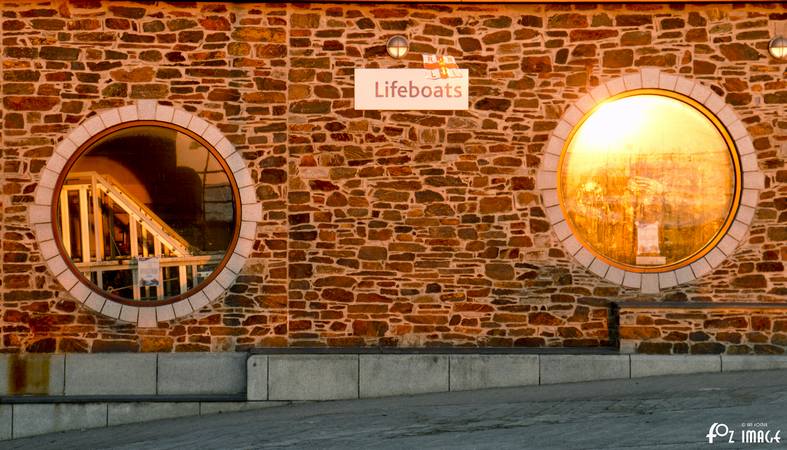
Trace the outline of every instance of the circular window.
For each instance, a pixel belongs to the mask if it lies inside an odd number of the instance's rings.
[[[675,92],[656,89],[637,89],[611,97],[594,108],[581,119],[566,140],[557,170],[559,203],[574,235],[597,258],[613,266],[632,272],[662,272],[692,263],[712,249],[732,223],[741,193],[741,174],[734,142],[720,121],[700,103]]]
[[[131,121],[107,128],[84,142],[65,165],[55,186],[52,210],[56,243],[74,272],[89,286],[106,297],[125,304],[144,306],[168,304],[190,295],[213,280],[229,259],[239,235],[240,215],[238,187],[225,161],[205,139],[191,130],[174,124],[152,121]]]

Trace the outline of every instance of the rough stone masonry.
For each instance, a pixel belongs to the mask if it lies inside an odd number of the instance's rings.
[[[406,5],[108,2],[82,0],[3,2],[0,35],[2,42],[2,285],[0,303],[0,352],[233,351],[275,346],[608,346],[624,340],[641,352],[783,353],[787,346],[787,241],[787,63],[768,56],[767,43],[787,19],[784,4],[432,4]],[[195,113],[219,128],[243,154],[265,209],[250,262],[225,297],[186,319],[140,329],[85,311],[64,291],[44,265],[26,217],[43,166],[68,131],[99,110],[128,104],[148,98]],[[646,295],[603,281],[567,256],[551,229],[534,182],[545,143],[564,110],[600,82],[642,69],[649,66],[703,82],[733,106],[751,134],[765,182],[750,232],[736,253],[708,276],[657,295]],[[420,67],[422,53],[447,53],[471,73],[469,111],[415,112],[355,111],[352,105],[354,67]],[[384,42],[395,33],[410,38],[410,54],[403,62],[387,56]],[[673,308],[617,308],[614,302],[662,303]],[[694,305],[686,313],[674,304]]]

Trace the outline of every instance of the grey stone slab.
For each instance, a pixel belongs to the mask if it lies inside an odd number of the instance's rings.
[[[109,426],[125,424],[146,422],[156,420],[180,417],[197,416],[200,414],[200,404],[197,402],[133,402],[131,403],[112,403],[108,404],[107,420]]]
[[[450,355],[450,390],[455,391],[519,386],[539,384],[539,364],[538,355]]]
[[[158,378],[157,382],[159,395],[240,394],[246,392],[246,353],[162,353],[158,355]]]
[[[674,376],[594,382],[509,388],[351,401],[311,402],[247,413],[203,416],[35,437],[17,445],[36,450],[157,448],[164,449],[336,448],[383,449],[598,449],[723,450],[732,449],[759,450],[784,448],[783,444],[760,445],[740,444],[741,421],[767,422],[772,435],[780,428],[783,443],[787,412],[787,371],[758,371]],[[733,446],[718,438],[711,445],[705,436],[713,422],[723,422],[736,431]]]
[[[770,370],[787,369],[787,356],[777,355],[721,355],[721,366],[723,372],[761,370]]]
[[[268,355],[268,400],[320,400],[349,399],[358,397],[358,355]]]
[[[630,378],[630,364],[628,355],[539,355],[540,361],[540,384],[567,383],[572,382]]]
[[[107,426],[107,403],[62,403],[58,404],[13,404],[13,438],[18,438],[62,431],[102,427]]]
[[[63,395],[64,389],[64,355],[42,354],[1,354],[0,359],[0,395]]]
[[[96,354],[66,354],[65,373],[65,395],[156,395],[156,354],[150,353],[137,354],[127,353],[100,353]]]
[[[255,410],[279,406],[289,405],[292,402],[282,401],[253,401],[251,402],[202,402],[200,405],[200,414],[202,415],[217,414]]]
[[[0,441],[7,440],[12,438],[12,405],[8,404],[0,404]]]
[[[417,355],[385,354],[383,355],[360,355],[360,397],[364,398],[437,392],[445,392],[449,391],[448,355],[431,355],[427,354]]]
[[[246,385],[247,400],[252,401],[268,400],[268,355],[251,355],[246,362],[247,367],[246,369],[247,379],[246,378],[247,387]]]
[[[721,360],[719,355],[631,355],[631,378],[665,375],[671,375],[721,372]]]

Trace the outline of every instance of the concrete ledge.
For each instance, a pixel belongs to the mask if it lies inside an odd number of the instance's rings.
[[[253,354],[244,362],[245,354],[186,354],[182,355],[124,354],[35,355],[30,360],[49,361],[50,374],[38,378],[51,390],[65,382],[65,395],[37,399],[32,396],[5,397],[13,404],[0,404],[0,440],[10,439],[68,430],[108,426],[169,418],[241,411],[285,405],[293,401],[348,399],[586,381],[633,378],[650,376],[754,370],[787,369],[787,355],[748,356],[744,355],[634,355],[582,354],[395,354]],[[10,356],[0,357],[1,383],[8,385]],[[233,397],[246,390],[247,401],[233,401]],[[193,385],[176,387],[177,379]],[[170,399],[174,392],[186,392]],[[38,363],[24,363],[32,368]]]
[[[701,373],[716,373],[721,372],[721,358],[717,355],[643,355],[635,354],[631,356],[631,378],[665,375],[671,375]]]
[[[64,394],[65,359],[64,355],[46,354],[0,354],[0,396],[13,395],[60,395]]]
[[[359,394],[361,398],[416,394],[434,392],[447,392],[449,388],[449,359],[447,355],[359,355],[359,371],[360,375]]]
[[[65,364],[65,395],[156,395],[157,359],[157,354],[105,353],[107,354],[67,354]]]
[[[247,353],[183,353],[165,354],[158,354],[157,395],[208,394],[243,394],[246,390],[246,367]]]
[[[112,426],[124,424],[147,422],[148,421],[180,417],[192,416],[196,416],[200,414],[200,404],[195,402],[181,402],[175,403],[143,402],[141,403],[112,403],[108,404],[107,418],[108,426]]]
[[[358,398],[358,355],[270,355],[268,359],[268,400],[329,400]]]
[[[215,414],[251,410],[286,405],[290,402],[123,402],[115,403],[97,402],[93,403],[28,404],[0,405],[0,441],[78,429],[97,428],[172,418]]]
[[[450,355],[450,390],[455,391],[518,386],[533,385],[539,384],[539,355]]]
[[[291,402],[283,401],[251,401],[247,402],[208,402],[200,403],[200,415],[218,414],[236,412],[255,410],[291,404]]]
[[[540,384],[550,384],[611,379],[630,378],[630,361],[628,355],[540,355]]]
[[[251,355],[246,362],[246,372],[247,376],[246,383],[247,400],[252,401],[268,400],[268,355]]]
[[[18,438],[68,430],[102,427],[107,426],[107,403],[88,403],[86,404],[23,404],[13,405],[13,430],[12,435],[14,439]]]
[[[732,355],[721,355],[721,372],[742,371],[767,370],[772,370],[787,369],[787,356],[778,355],[766,356]]]
[[[0,404],[0,441],[4,440],[8,440],[12,438],[13,413],[13,409],[11,405]]]

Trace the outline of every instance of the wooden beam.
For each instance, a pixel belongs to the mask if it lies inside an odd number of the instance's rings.
[[[158,282],[158,286],[156,287],[157,299],[164,299],[164,269],[159,265]],[[161,248],[161,243],[157,236],[153,235],[154,254],[156,258],[160,259],[162,255]]]
[[[62,242],[68,256],[71,257],[71,236],[69,206],[68,196],[70,191],[63,189],[60,194],[60,208],[61,232]]]
[[[91,260],[90,249],[90,235],[88,217],[87,187],[79,189],[79,210],[81,234],[82,262],[88,262]]]
[[[179,286],[180,294],[184,294],[188,289],[187,266],[181,264],[178,268]]]
[[[102,261],[104,256],[104,245],[103,222],[103,217],[102,215],[100,197],[101,193],[97,187],[96,180],[94,176],[91,181],[91,190],[93,215],[96,255],[96,261]]]

